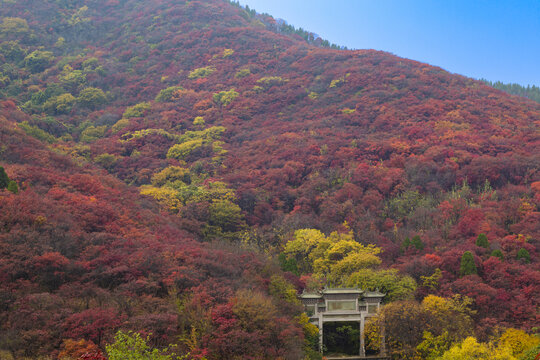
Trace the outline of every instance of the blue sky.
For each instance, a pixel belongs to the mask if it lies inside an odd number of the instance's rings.
[[[400,56],[439,66],[451,72],[475,78],[485,78],[489,80],[517,83],[524,85],[540,85],[540,0],[311,0],[240,0],[241,4],[284,20],[296,27],[300,27],[317,34],[333,43],[355,49],[374,49],[387,51]]]

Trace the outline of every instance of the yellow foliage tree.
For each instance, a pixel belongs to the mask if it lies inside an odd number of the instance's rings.
[[[453,346],[440,357],[436,360],[517,360],[508,348],[494,347],[490,344],[480,343],[473,337],[468,337],[460,343]]]
[[[182,205],[180,201],[177,196],[177,192],[173,189],[166,187],[156,187],[148,185],[142,185],[140,191],[141,194],[153,197],[155,200],[170,211],[176,212],[180,209]]]
[[[239,290],[236,295],[233,301],[233,312],[238,318],[242,328],[248,331],[255,331],[267,328],[271,321],[277,314],[277,309],[271,299],[259,292],[248,290]]]
[[[381,337],[380,325],[380,321],[378,317],[371,317],[366,319],[366,323],[364,329],[364,335],[366,340],[365,347],[366,350],[379,351],[382,338]]]
[[[372,245],[365,246],[355,241],[352,231],[345,233],[333,232],[327,237],[317,229],[302,229],[296,231],[294,235],[294,239],[286,244],[284,252],[289,258],[296,258],[300,270],[304,272],[313,272],[315,276],[327,278],[328,280],[335,281],[356,271],[363,268],[373,267],[379,265],[381,261],[378,255],[382,250]]]
[[[184,168],[177,166],[169,166],[158,173],[154,174],[151,181],[154,186],[159,187],[164,185],[168,183],[176,183],[178,180],[184,184],[189,184],[191,181],[189,169]]]
[[[195,151],[199,149],[203,146],[203,139],[193,139],[195,140],[190,140],[182,143],[173,145],[168,151],[167,158],[172,158],[180,160],[184,160],[191,154]]]
[[[373,245],[363,245],[356,241],[352,231],[345,233],[332,232],[328,237],[317,229],[300,229],[295,232],[293,238],[285,245],[284,252],[288,261],[295,261],[299,271],[303,273],[312,273],[315,278],[320,279],[335,286],[356,286],[366,289],[374,290],[378,288],[388,292],[387,297],[392,300],[410,298],[416,288],[416,282],[411,277],[398,275],[397,270],[376,270],[381,261],[378,255],[383,250]]]
[[[530,335],[523,331],[511,328],[509,328],[502,334],[498,341],[498,348],[504,348],[509,349],[512,355],[520,357],[528,350],[540,344],[540,338],[537,336]]]

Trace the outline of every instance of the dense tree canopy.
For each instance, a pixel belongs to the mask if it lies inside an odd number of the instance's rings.
[[[393,319],[413,329],[404,337],[389,324],[388,339],[395,357],[448,358],[492,351],[508,356],[498,343],[505,328],[532,333],[539,322],[540,181],[538,132],[540,105],[439,68],[373,50],[344,51],[303,30],[227,1],[128,0],[54,1],[17,0],[1,2],[0,45],[0,167],[0,307],[0,350],[17,357],[36,357],[99,348],[92,356],[105,356],[104,345],[114,343],[117,332],[136,331],[152,350],[176,345],[177,352],[198,359],[301,358],[304,353],[314,360],[317,335],[293,300],[293,292],[326,285],[359,287],[386,292],[386,307],[379,320]],[[256,314],[255,307],[264,307],[266,316]]]

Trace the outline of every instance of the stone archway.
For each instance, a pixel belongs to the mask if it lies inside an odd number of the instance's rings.
[[[323,330],[324,335],[323,342],[323,355],[327,356],[354,355],[358,355],[360,346],[360,323],[353,321],[341,321],[337,322],[325,322],[323,325],[324,329]]]

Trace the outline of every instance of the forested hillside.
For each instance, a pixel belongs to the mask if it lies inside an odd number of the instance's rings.
[[[495,88],[506,92],[510,94],[522,96],[530,99],[540,103],[540,88],[534,85],[525,87],[515,83],[506,84],[499,81],[495,82],[485,80],[481,80],[487,84]]]
[[[386,306],[370,330],[373,339],[384,323],[391,355],[396,359],[457,359],[459,352],[476,351],[482,359],[533,359],[538,345],[540,274],[540,137],[540,103],[506,94],[482,83],[422,63],[371,50],[339,50],[305,32],[283,27],[272,18],[221,0],[192,1],[172,0],[5,0],[0,3],[0,167],[0,255],[0,350],[7,356],[68,358],[113,356],[105,349],[119,330],[140,332],[153,349],[175,344],[175,354],[189,354],[188,359],[317,359],[317,329],[307,323],[295,294],[327,285],[357,287],[385,292]]]

